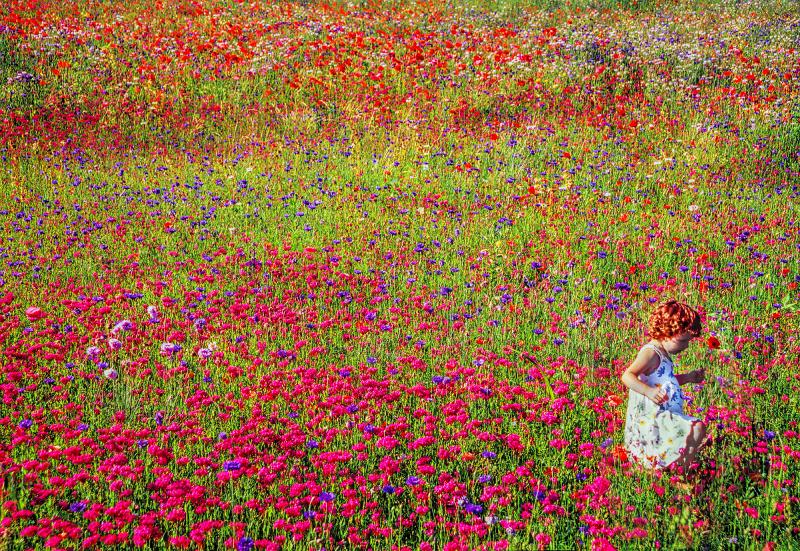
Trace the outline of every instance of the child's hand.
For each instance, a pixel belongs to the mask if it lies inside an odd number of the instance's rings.
[[[659,385],[657,385],[648,389],[646,396],[658,406],[667,401],[668,397],[666,390]]]
[[[695,369],[697,370],[693,370],[692,375],[693,376],[692,380],[695,384],[703,382],[705,379],[705,369]]]

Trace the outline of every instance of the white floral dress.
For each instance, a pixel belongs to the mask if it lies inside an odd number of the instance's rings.
[[[683,409],[684,396],[673,371],[673,362],[662,353],[655,345],[648,343],[642,348],[651,348],[656,351],[660,358],[660,363],[657,369],[649,375],[640,374],[638,379],[650,386],[661,385],[666,391],[669,400],[659,406],[645,396],[629,388],[629,396],[624,437],[625,447],[632,459],[645,466],[660,469],[666,468],[681,456],[693,424],[700,420],[684,414]]]

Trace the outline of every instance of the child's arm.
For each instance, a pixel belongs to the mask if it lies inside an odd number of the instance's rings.
[[[622,375],[621,380],[628,388],[637,392],[647,397],[656,404],[660,404],[666,401],[668,397],[665,389],[658,387],[652,387],[639,380],[638,376],[641,374],[648,374],[658,367],[659,363],[659,358],[656,352],[649,348],[642,348],[635,359]]]
[[[702,382],[705,378],[705,369],[698,369],[687,373],[675,375],[679,385],[683,385],[687,383],[694,383],[696,384]]]

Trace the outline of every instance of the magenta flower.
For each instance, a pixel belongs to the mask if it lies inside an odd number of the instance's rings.
[[[26,309],[25,314],[29,321],[33,322],[42,319],[48,315],[40,308],[32,306]]]

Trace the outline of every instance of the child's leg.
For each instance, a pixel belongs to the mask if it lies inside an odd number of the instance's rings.
[[[706,428],[704,422],[698,421],[693,423],[690,433],[687,437],[686,443],[686,447],[684,451],[682,465],[687,467],[693,463],[697,456],[706,434]]]
[[[704,438],[703,438],[701,443],[698,447],[698,452],[700,451],[709,445],[713,443],[715,437],[708,435],[707,428],[703,423],[704,429]]]
[[[702,448],[705,443],[705,438],[707,433],[707,429],[705,423],[699,421],[693,424],[692,429],[694,435],[695,445],[695,453],[699,452]]]

